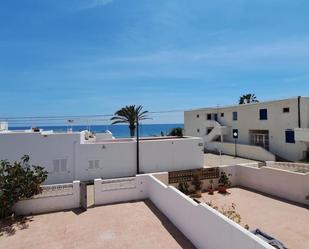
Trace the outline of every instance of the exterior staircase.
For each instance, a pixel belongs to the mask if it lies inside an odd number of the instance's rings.
[[[228,135],[229,131],[229,129],[227,126],[223,126],[218,122],[214,120],[207,120],[206,123],[206,127],[208,128],[212,128],[211,132],[205,135],[204,140],[207,143],[214,141],[215,141],[220,137],[224,135]]]

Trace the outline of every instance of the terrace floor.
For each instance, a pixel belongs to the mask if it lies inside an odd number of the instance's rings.
[[[309,207],[302,206],[287,202],[283,200],[267,195],[266,195],[241,188],[230,188],[228,190],[229,194],[223,195],[216,192],[214,195],[208,195],[208,193],[203,193],[201,201],[206,202],[212,202],[213,205],[220,207],[225,206],[229,206],[234,202],[236,205],[236,210],[241,216],[242,220],[241,225],[244,226],[248,224],[251,230],[258,228],[261,230],[283,242],[289,249],[309,249]]]
[[[97,207],[89,209],[85,212],[80,213],[71,211],[53,213],[38,215],[31,217],[23,224],[15,224],[15,230],[10,227],[5,227],[5,224],[0,223],[0,248],[12,249],[25,248],[30,248],[34,249],[39,248],[76,248],[90,249],[99,248],[109,249],[122,248],[164,248],[168,249],[177,248],[195,248],[191,243],[149,200],[144,201],[116,204]]]
[[[238,157],[235,158],[235,157],[228,155],[219,155],[211,153],[205,153],[204,156],[204,167],[216,167],[226,165],[234,165],[238,164],[247,163],[257,162],[257,161],[249,159]]]

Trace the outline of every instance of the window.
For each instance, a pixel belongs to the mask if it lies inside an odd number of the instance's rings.
[[[98,160],[89,160],[89,169],[95,169],[93,168],[98,169],[100,168],[100,161]]]
[[[93,169],[94,167],[94,161],[93,160],[89,160],[89,169]]]
[[[59,172],[60,168],[60,161],[58,160],[53,160],[53,171],[55,172]]]
[[[100,165],[99,164],[99,160],[95,160],[95,168],[98,169]]]
[[[283,107],[283,113],[289,113],[290,112],[290,108],[289,107],[285,107],[284,109]]]
[[[224,117],[224,113],[221,113],[221,117]]]
[[[237,121],[238,119],[238,113],[237,112],[233,112],[233,121]]]
[[[199,118],[199,114],[197,114],[196,117]]]
[[[260,109],[260,120],[267,120],[268,119],[267,110],[268,109]]]
[[[61,170],[62,172],[67,171],[67,160],[65,159],[61,159],[60,162]]]
[[[207,120],[211,120],[211,114],[207,114]]]
[[[63,172],[67,171],[67,159],[55,159],[57,160],[53,160],[53,172],[58,172],[56,173]]]
[[[285,131],[286,143],[295,143],[295,135],[294,130],[287,130]]]

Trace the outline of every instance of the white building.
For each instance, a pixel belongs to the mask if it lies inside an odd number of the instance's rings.
[[[231,106],[212,108],[204,108],[185,112],[184,116],[185,120],[185,134],[188,136],[198,136],[204,139],[206,150],[222,151],[224,153],[234,155],[236,150],[237,155],[264,161],[273,160],[275,157],[291,161],[303,160],[307,160],[309,156],[309,97],[298,97],[288,99],[273,101]],[[237,134],[239,138],[233,138],[233,133]],[[235,147],[235,141],[238,143]]]
[[[90,137],[88,132],[56,133],[49,131],[42,131],[38,132],[26,131],[17,132],[7,131],[2,131],[0,134],[0,159],[6,159],[10,161],[18,160],[25,154],[29,155],[31,160],[31,164],[39,165],[45,167],[49,173],[45,184],[71,182],[75,180],[87,181],[97,178],[110,178],[132,176],[136,174],[137,157],[136,156],[136,139],[113,139],[111,132],[98,134],[94,137]],[[199,138],[187,137],[183,138],[167,137],[159,138],[142,138],[140,141],[140,172],[145,173],[191,169],[203,167],[203,141]]]

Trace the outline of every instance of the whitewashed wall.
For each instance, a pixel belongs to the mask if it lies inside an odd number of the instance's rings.
[[[13,208],[13,211],[19,215],[26,215],[42,213],[58,211],[67,210],[81,207],[80,206],[80,181],[73,181],[73,187],[72,194],[58,195],[59,196],[42,197],[31,199],[24,200],[17,202]],[[62,193],[57,193],[60,194]]]
[[[166,180],[168,176],[167,172],[154,175],[138,175],[136,178],[136,188],[131,188],[106,191],[102,191],[102,186],[103,180],[99,179],[95,180],[95,203],[96,205],[127,201],[131,201],[149,198],[156,206],[197,248],[218,249],[224,249],[228,248],[235,249],[252,249],[273,248],[259,239],[257,237],[208,206],[203,204],[197,204],[190,198],[183,194],[173,187],[167,186],[156,178]],[[114,179],[126,182],[127,179]]]
[[[274,155],[268,151],[261,147],[257,146],[248,145],[242,144],[237,144],[236,146],[237,152],[237,156],[248,158],[260,161],[273,161],[276,159]],[[205,148],[209,150],[215,151],[222,151],[222,153],[230,155],[235,155],[235,144],[233,143],[229,143],[223,142],[225,143],[217,142],[211,142],[206,144],[205,143]]]
[[[84,132],[80,133],[45,134],[37,133],[18,133],[13,132],[5,134],[0,133],[0,159],[7,159],[11,161],[20,160],[21,157],[26,154],[30,156],[31,164],[41,165],[45,167],[49,173],[45,184],[54,184],[68,182],[75,180],[88,181],[97,178],[111,178],[132,176],[136,174],[136,141],[129,139],[103,140],[99,142],[93,142],[85,141],[84,136]],[[146,173],[198,168],[203,167],[203,146],[202,139],[198,138],[177,138],[173,139],[140,140],[140,171]],[[67,166],[57,172],[54,168],[54,160],[64,160]],[[90,167],[90,161],[94,163]]]
[[[197,248],[218,249],[224,249],[228,248],[235,249],[242,249],[240,248],[252,249],[273,248],[266,243],[262,241],[248,231],[205,204],[197,204],[190,198],[171,186],[168,187],[151,175],[148,185],[149,198],[169,219]]]
[[[137,177],[128,178],[108,179],[110,180],[95,179],[94,184],[94,205],[99,205],[115,203],[136,200],[140,200],[148,198],[148,191],[147,182],[148,184],[147,176],[142,175],[138,175]]]
[[[309,173],[305,174],[272,168],[266,167],[259,168],[250,166],[238,165],[236,166],[231,166],[232,170],[234,173],[234,184],[242,186],[262,192],[273,195],[292,201],[304,204],[309,205],[309,200],[305,199],[309,194]]]
[[[31,164],[40,165],[44,167],[48,170],[48,178],[44,184],[51,184],[71,182],[79,178],[74,177],[75,171],[74,165],[78,165],[75,161],[75,147],[80,141],[80,135],[77,133],[53,134],[49,135],[43,135],[39,133],[17,133],[14,132],[6,134],[0,134],[0,160],[5,159],[12,161],[20,160],[21,157],[26,154],[30,156]],[[55,159],[59,160],[63,159],[67,161],[66,170],[57,172],[54,171],[53,162]]]
[[[204,147],[203,140],[199,138],[177,138],[175,139],[149,140],[141,141],[140,148],[140,154],[141,172],[146,173],[158,172],[167,171],[173,171],[191,169],[199,168],[203,167],[204,163],[204,156],[203,149]]]
[[[308,145],[302,142],[290,143],[285,143],[285,129],[293,129],[298,127],[298,102],[296,98],[282,100],[256,103],[252,104],[231,106],[215,108],[206,108],[189,111],[186,111],[184,115],[185,125],[185,135],[203,137],[206,135],[206,118],[208,113],[218,113],[218,121],[221,125],[228,126],[231,131],[238,128],[239,134],[238,142],[241,144],[250,144],[250,139],[249,130],[269,130],[269,138],[270,150],[271,152],[291,161],[295,161],[303,159],[304,154],[302,153],[308,149]],[[301,128],[309,128],[309,97],[301,97]],[[267,107],[268,113],[268,120],[259,120],[259,110]],[[224,142],[233,142],[232,132],[230,134],[224,137]],[[233,112],[238,112],[238,121],[233,121]],[[290,107],[290,113],[283,113],[283,108]],[[223,117],[221,117],[221,113],[225,113]]]

